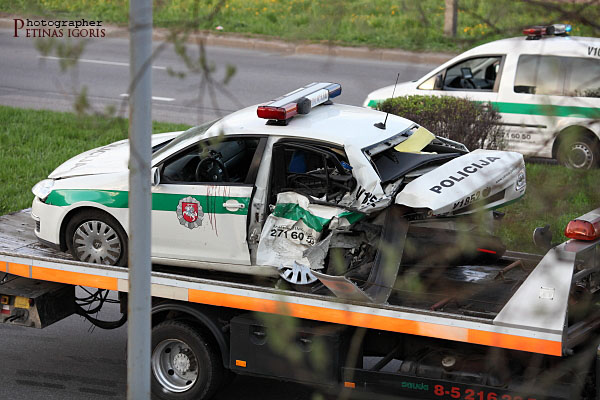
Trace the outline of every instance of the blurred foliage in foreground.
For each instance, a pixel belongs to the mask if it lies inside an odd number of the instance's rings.
[[[570,22],[573,26],[573,34],[579,36],[597,36],[600,31],[600,10],[597,0],[573,2],[552,2],[536,0],[459,0],[457,38],[448,38],[443,35],[444,0],[221,0],[154,0],[154,24],[158,27],[187,28],[270,36],[290,40],[324,41],[354,46],[361,45],[412,50],[458,51],[492,40],[520,35],[524,26]],[[78,19],[85,18],[101,20],[106,23],[127,24],[129,0],[0,0],[0,12],[29,16]]]

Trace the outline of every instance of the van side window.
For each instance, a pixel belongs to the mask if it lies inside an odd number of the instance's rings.
[[[564,65],[562,61],[562,57],[555,56],[521,55],[518,62],[514,86],[514,92],[519,93],[546,95],[562,95],[565,75]]]
[[[571,57],[563,59],[568,64],[566,70],[567,71],[564,90],[566,96],[591,97],[600,97],[600,60],[589,58],[582,58]]]
[[[537,55],[523,55],[519,57],[514,87],[515,93],[549,95],[591,97],[600,97],[600,63],[596,59],[576,57],[542,56]]]
[[[490,56],[473,58],[458,63],[448,68],[444,77],[443,86],[443,90],[464,90],[491,91],[493,90],[500,71],[501,56]]]

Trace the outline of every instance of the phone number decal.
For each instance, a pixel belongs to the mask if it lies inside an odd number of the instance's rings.
[[[514,395],[503,393],[498,394],[498,393],[492,391],[468,389],[463,390],[459,387],[453,386],[447,386],[438,384],[433,386],[433,393],[437,396],[441,398],[469,400],[536,400],[535,398],[524,396]]]

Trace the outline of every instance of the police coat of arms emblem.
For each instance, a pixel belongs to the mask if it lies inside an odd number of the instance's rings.
[[[189,196],[180,200],[176,211],[178,219],[181,225],[183,225],[190,229],[193,229],[202,225],[202,221],[204,213],[200,204],[198,200],[197,200]]]

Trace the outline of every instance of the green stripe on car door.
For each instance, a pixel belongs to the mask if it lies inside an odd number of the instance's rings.
[[[216,196],[196,195],[155,193],[152,196],[152,209],[159,211],[175,211],[181,199],[189,196],[199,201],[200,204],[205,212],[220,214],[228,214],[247,215],[250,198],[244,197]],[[229,200],[235,200],[239,203],[244,204],[244,208],[239,209],[235,211],[229,211],[222,205]]]
[[[153,193],[152,196],[152,209],[159,211],[176,211],[178,205],[180,200],[186,197],[192,197],[198,201],[205,212],[220,214],[229,214],[246,215],[248,212],[248,207],[251,199],[247,197],[215,196],[180,194]],[[92,202],[101,204],[107,207],[118,208],[128,208],[128,191],[122,191],[95,190],[77,189],[59,189],[51,192],[46,201],[46,204],[58,206],[69,206],[78,202]],[[235,200],[240,203],[244,204],[244,208],[234,211],[229,211],[222,205],[228,200]]]
[[[46,200],[46,204],[58,206],[69,206],[76,203],[85,201],[98,203],[108,207],[119,208],[128,208],[128,192],[126,191],[89,190],[83,189],[59,189],[52,191]]]

